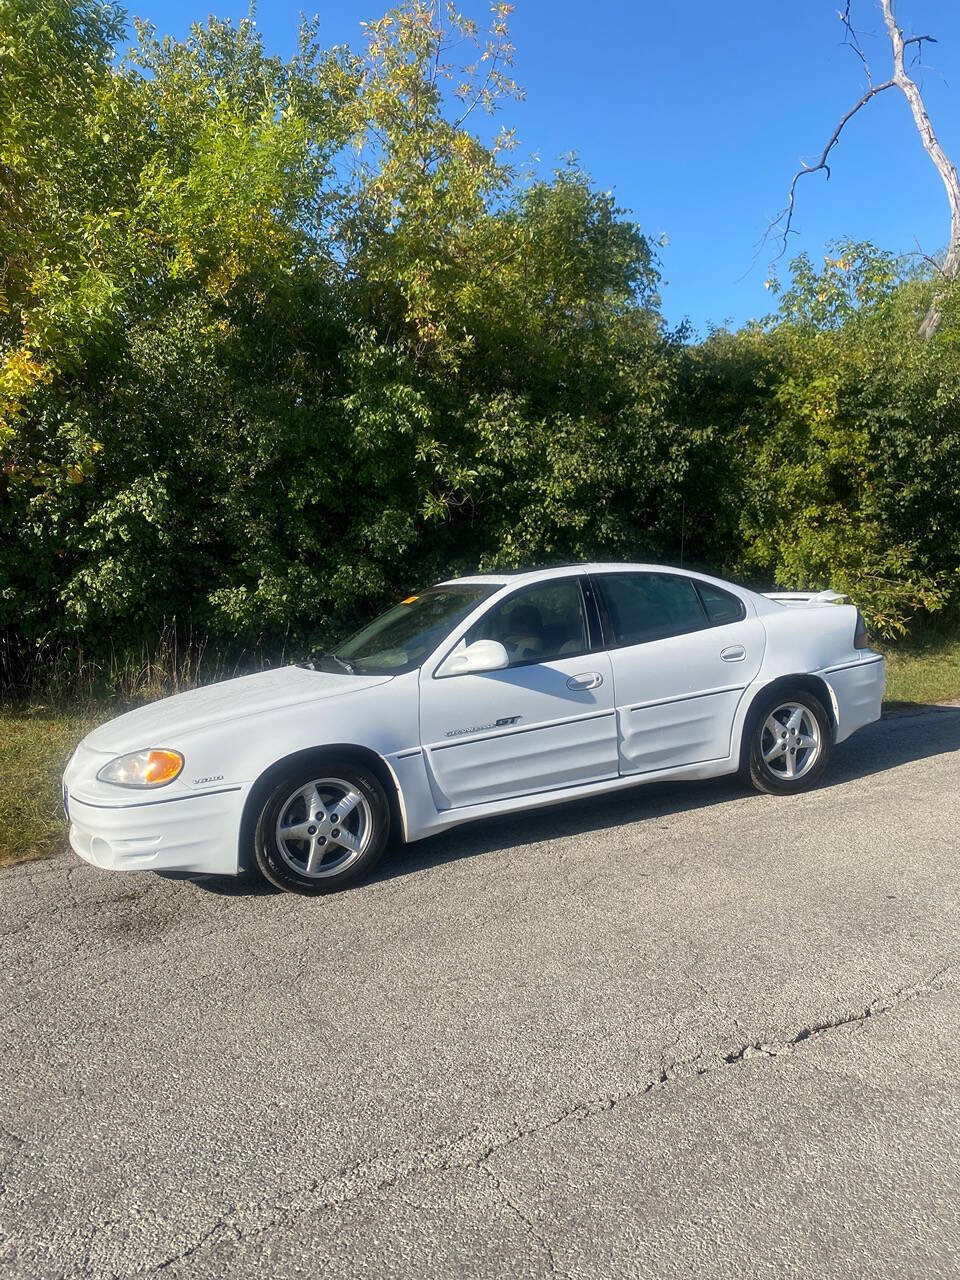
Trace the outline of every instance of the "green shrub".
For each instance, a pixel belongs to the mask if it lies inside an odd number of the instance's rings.
[[[914,337],[931,284],[868,246],[846,246],[820,271],[798,258],[778,316],[693,346],[660,319],[657,260],[645,235],[574,164],[534,182],[512,166],[510,134],[481,142],[466,108],[493,111],[512,85],[505,5],[484,37],[464,18],[441,37],[437,6],[409,1],[369,27],[365,52],[321,49],[309,24],[292,59],[270,57],[251,22],[197,25],[185,41],[161,40],[141,24],[122,63],[111,54],[127,27],[121,11],[95,0],[8,0],[0,9],[0,676],[8,688],[80,671],[134,684],[157,652],[204,647],[216,671],[258,655],[304,653],[402,591],[459,570],[596,556],[676,560],[792,588],[834,586],[851,594],[886,635],[956,602],[960,541],[960,366],[955,308],[934,343]],[[461,80],[436,52],[444,38],[481,41],[481,69]]]

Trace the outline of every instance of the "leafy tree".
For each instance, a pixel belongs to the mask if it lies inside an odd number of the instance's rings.
[[[507,5],[495,4],[488,33],[444,5],[407,2],[368,27],[366,51],[321,50],[309,25],[291,61],[270,57],[251,23],[195,25],[186,41],[163,39],[142,23],[122,64],[111,57],[124,23],[114,7],[62,4],[53,23],[42,0],[21,0],[4,10],[3,56],[23,71],[5,102],[5,189],[29,194],[30,219],[17,206],[5,218],[4,409],[0,615],[10,664],[47,643],[101,650],[148,644],[166,619],[225,641],[308,644],[410,583],[462,566],[665,546],[689,447],[671,419],[676,349],[657,318],[656,267],[645,237],[575,166],[530,185],[512,167],[508,133],[483,142],[471,122],[513,92]],[[475,64],[462,70],[451,57],[466,42],[475,44]]]
[[[138,23],[126,57],[112,52],[127,30],[119,9],[89,0],[0,0],[0,656],[7,685],[27,679],[42,657],[150,652],[161,630],[230,647],[303,653],[397,593],[459,570],[596,556],[673,559],[799,588],[834,585],[849,592],[887,633],[956,601],[960,544],[957,298],[924,274],[866,245],[845,245],[821,268],[799,258],[774,318],[697,344],[666,330],[659,312],[657,259],[641,229],[572,162],[545,180],[517,170],[510,133],[495,128],[502,99],[514,94],[508,5],[494,4],[487,32],[446,4],[409,0],[368,26],[363,50],[323,49],[308,23],[292,59],[271,56],[251,22],[198,24],[179,42]],[[932,343],[914,335],[936,289],[941,325]]]
[[[874,628],[883,634],[901,634],[915,615],[938,611],[957,599],[960,558],[960,423],[956,411],[960,389],[960,365],[949,325],[929,344],[916,339],[917,324],[929,302],[932,284],[907,263],[864,244],[842,244],[818,271],[805,255],[795,260],[778,315],[737,335],[717,334],[690,358],[699,378],[738,392],[716,415],[716,401],[700,405],[741,461],[736,489],[741,571],[799,589],[835,587],[848,592],[869,614]]]

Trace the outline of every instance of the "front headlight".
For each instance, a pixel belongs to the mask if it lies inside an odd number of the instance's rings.
[[[126,787],[149,788],[161,786],[170,783],[178,777],[184,765],[184,758],[179,752],[165,749],[151,749],[126,754],[115,759],[100,769],[97,775],[98,780]]]

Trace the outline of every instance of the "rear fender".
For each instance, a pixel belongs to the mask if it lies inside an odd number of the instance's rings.
[[[836,738],[839,720],[836,697],[827,680],[820,676],[809,673],[795,673],[777,678],[757,687],[745,705],[741,730],[739,758],[741,767],[746,768],[750,741],[762,709],[768,698],[782,691],[799,689],[811,693],[824,706],[830,721],[832,738]]]

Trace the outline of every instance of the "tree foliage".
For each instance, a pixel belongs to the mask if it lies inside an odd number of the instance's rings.
[[[928,308],[934,285],[908,263],[865,244],[841,244],[820,270],[804,255],[792,262],[792,278],[774,318],[735,334],[719,333],[689,355],[689,389],[702,413],[738,460],[738,476],[726,491],[737,509],[728,523],[732,542],[728,553],[748,572],[795,589],[837,587],[859,602],[880,634],[902,634],[911,619],[956,603],[960,581],[960,369],[955,322],[950,320],[932,344],[916,338],[917,323]]]
[[[677,559],[802,587],[834,585],[853,592],[888,631],[954,598],[959,554],[956,325],[924,347],[908,332],[931,284],[866,246],[848,246],[821,271],[800,259],[774,320],[692,346],[660,320],[656,255],[638,226],[573,163],[545,178],[522,173],[495,115],[504,96],[515,95],[507,4],[494,4],[486,31],[446,4],[409,0],[368,26],[362,50],[324,49],[308,23],[292,59],[271,56],[252,22],[199,24],[180,42],[137,23],[124,58],[113,53],[129,28],[117,7],[94,0],[0,0],[0,628],[6,680],[21,676],[37,653],[147,646],[165,624],[228,643],[310,647],[401,590],[458,570],[592,556]]]

